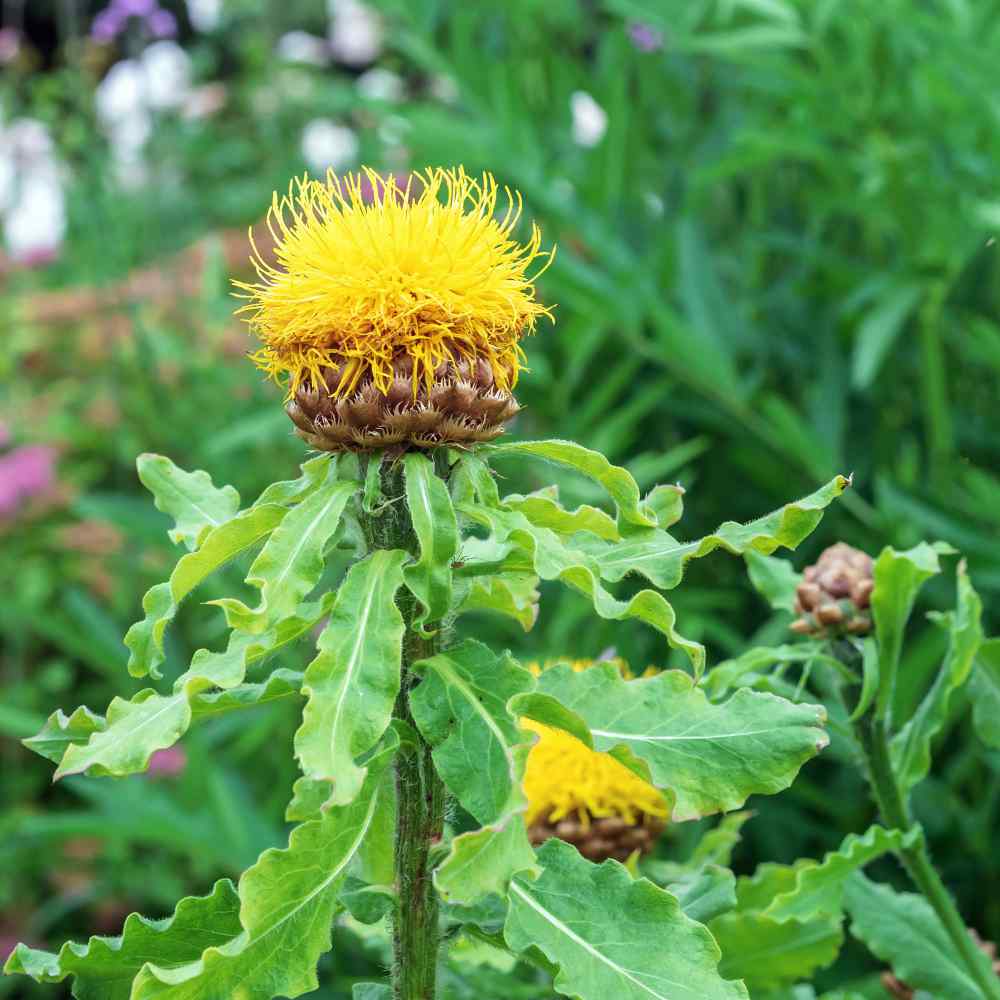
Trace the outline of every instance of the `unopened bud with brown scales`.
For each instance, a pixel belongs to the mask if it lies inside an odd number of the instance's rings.
[[[815,564],[806,568],[796,591],[795,611],[799,616],[790,626],[796,633],[819,636],[864,635],[871,631],[870,599],[873,588],[873,560],[868,554],[845,543],[839,542],[824,550]]]
[[[524,357],[519,341],[552,312],[535,299],[534,281],[551,260],[553,251],[542,251],[540,231],[533,225],[524,244],[513,237],[521,212],[520,195],[500,187],[489,173],[475,179],[461,170],[428,169],[402,184],[372,173],[298,181],[283,200],[275,197],[267,222],[274,240],[274,264],[255,253],[258,283],[235,283],[249,301],[243,309],[263,345],[252,357],[259,367],[287,386],[286,409],[299,434],[315,448],[327,451],[424,448],[470,445],[497,437],[519,408],[512,395]]]

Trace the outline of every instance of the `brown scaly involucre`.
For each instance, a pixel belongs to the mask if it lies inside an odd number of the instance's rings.
[[[873,561],[867,553],[841,542],[826,549],[815,564],[806,568],[796,592],[795,610],[799,617],[790,625],[793,631],[814,636],[865,635],[871,630],[870,601],[873,585]]]
[[[337,390],[346,372],[345,366],[323,368],[324,385],[314,386],[311,380],[303,381],[285,408],[299,435],[314,448],[325,451],[366,450],[381,448],[402,450],[409,446],[432,448],[447,445],[465,446],[495,439],[520,408],[512,395],[496,386],[491,366],[485,359],[444,362],[435,369],[433,384],[418,381],[414,392],[413,360],[404,354],[393,361],[394,378],[386,393],[380,392],[370,377],[361,380],[353,392],[338,397]]]
[[[634,824],[619,816],[592,818],[585,825],[577,816],[568,816],[554,823],[539,819],[530,826],[528,832],[531,843],[537,847],[552,837],[557,837],[575,846],[582,856],[596,863],[611,858],[625,863],[637,850],[644,855],[650,852],[665,828],[665,822],[657,817],[644,815]]]

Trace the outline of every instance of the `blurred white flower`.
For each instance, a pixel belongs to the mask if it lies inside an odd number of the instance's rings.
[[[354,164],[359,151],[359,139],[354,131],[329,119],[315,119],[307,124],[302,134],[301,145],[302,154],[310,170],[316,174],[324,174],[328,168],[338,172]]]
[[[3,212],[3,234],[7,250],[15,261],[28,264],[51,258],[56,255],[65,235],[67,219],[61,170],[49,132],[43,122],[26,118],[16,120],[0,134],[0,208]]]
[[[454,104],[458,102],[460,95],[459,87],[453,77],[445,75],[433,75],[429,83],[429,90],[433,97],[445,104]]]
[[[98,118],[107,127],[145,109],[145,77],[142,68],[137,60],[127,59],[115,63],[108,71],[97,87],[95,93],[95,101]]]
[[[373,67],[360,75],[356,81],[356,88],[361,95],[369,99],[393,102],[401,100],[404,95],[404,83],[401,77],[392,71],[378,67]]]
[[[187,119],[196,119],[209,117],[215,114],[225,106],[228,98],[228,90],[224,83],[216,81],[202,85],[189,91],[181,111],[182,116]]]
[[[330,21],[328,34],[331,52],[337,61],[349,66],[361,66],[373,63],[381,51],[383,31],[380,16],[367,5],[356,0],[328,0],[328,14]]]
[[[595,147],[603,138],[607,129],[607,114],[591,95],[583,91],[575,91],[570,98],[570,104],[572,119],[572,133],[574,142],[578,145],[587,148]]]
[[[148,45],[142,52],[140,60],[145,79],[145,96],[148,106],[154,109],[164,109],[182,106],[190,88],[191,69],[190,58],[181,46],[170,40],[161,40]]]
[[[199,32],[211,32],[220,24],[222,11],[222,0],[187,0],[188,16],[192,26]]]
[[[284,60],[321,66],[326,64],[329,60],[329,52],[326,40],[301,30],[295,30],[282,35],[277,44],[277,55]]]

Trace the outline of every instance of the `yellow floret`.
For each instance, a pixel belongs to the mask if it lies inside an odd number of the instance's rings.
[[[382,393],[392,384],[394,359],[410,358],[414,368],[414,391],[420,383],[430,386],[435,369],[444,362],[483,359],[491,365],[497,388],[510,391],[524,362],[518,340],[533,329],[539,316],[552,314],[535,299],[534,281],[555,253],[541,250],[541,232],[533,225],[526,244],[512,239],[521,211],[521,195],[506,188],[503,215],[496,216],[499,187],[490,173],[476,179],[459,169],[431,169],[412,175],[404,187],[369,170],[339,178],[329,172],[324,183],[304,177],[295,181],[283,199],[275,194],[267,221],[276,245],[276,265],[267,264],[255,247],[253,261],[260,280],[254,284],[235,282],[249,302],[241,309],[264,346],[251,357],[260,368],[286,384],[291,395],[305,379],[318,385],[323,367],[346,364],[346,377],[332,391],[337,395],[349,393],[368,375]]]

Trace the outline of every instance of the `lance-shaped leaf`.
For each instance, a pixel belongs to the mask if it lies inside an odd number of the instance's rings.
[[[337,894],[376,814],[383,772],[396,749],[392,743],[371,760],[363,789],[351,805],[331,808],[322,818],[294,828],[287,849],[268,849],[239,880],[241,934],[224,945],[206,948],[197,960],[183,965],[162,965],[154,960],[144,965],[135,980],[129,1000],[270,1000],[275,996],[295,997],[318,987],[315,967],[320,955],[331,947],[331,923],[337,908]]]
[[[143,598],[144,619],[128,628],[124,641],[130,652],[128,670],[134,676],[160,676],[158,669],[164,658],[163,638],[166,627],[173,620],[180,602],[201,582],[227,562],[260,541],[273,531],[288,512],[287,508],[274,504],[251,508],[208,532],[197,550],[187,554],[179,560],[168,582],[154,585]]]
[[[152,689],[144,689],[127,701],[117,698],[112,701],[105,719],[81,708],[63,726],[54,715],[40,734],[25,743],[32,749],[51,757],[61,737],[63,750],[55,778],[86,771],[95,775],[123,776],[145,770],[154,751],[173,745],[187,730],[194,718],[291,695],[293,681],[287,672],[276,672],[276,679],[261,685],[241,685],[249,667],[306,634],[329,611],[329,598],[301,608],[306,617],[291,617],[259,636],[232,632],[226,651],[197,650],[187,671],[178,678],[170,695],[163,695]],[[222,695],[232,689],[230,697]],[[212,689],[223,689],[212,695]]]
[[[381,738],[389,724],[400,685],[400,666],[404,623],[394,598],[401,585],[406,554],[399,550],[378,550],[351,568],[341,586],[329,620],[317,643],[318,654],[306,670],[303,691],[307,698],[302,724],[295,736],[295,752],[304,773],[310,779],[332,783],[331,803],[349,803],[360,790],[366,770],[356,765],[355,758],[371,749]]]
[[[539,692],[550,695],[587,722],[596,750],[615,753],[628,765],[629,761],[620,754],[621,747],[647,764],[652,782],[673,800],[672,817],[676,822],[739,808],[752,793],[775,793],[789,786],[803,763],[822,749],[829,742],[822,726],[826,718],[823,707],[789,702],[774,695],[741,689],[720,705],[711,702],[688,675],[679,671],[665,671],[652,677],[626,681],[615,667],[599,665],[579,673],[564,664],[544,671],[538,681]]]
[[[508,654],[498,656],[483,644],[468,639],[457,647],[413,665],[424,677],[409,696],[412,714],[424,738],[431,744],[434,762],[442,779],[464,808],[483,824],[496,822],[524,798],[519,783],[529,738],[506,707],[509,699],[534,688],[534,678]]]
[[[315,587],[323,573],[325,547],[339,526],[346,503],[361,487],[354,480],[337,480],[337,466],[330,463],[325,481],[288,513],[272,534],[251,566],[245,582],[261,590],[260,604],[253,610],[238,600],[226,598],[210,602],[224,608],[230,627],[259,634],[270,626],[294,614],[298,605]]]
[[[661,594],[651,590],[642,590],[626,601],[619,601],[600,584],[597,564],[591,556],[571,546],[553,531],[533,525],[522,513],[465,504],[460,510],[472,519],[490,528],[497,543],[510,541],[519,546],[530,560],[534,570],[541,579],[562,581],[590,598],[595,611],[600,617],[610,620],[638,619],[654,627],[664,635],[671,646],[683,650],[691,659],[695,673],[699,676],[704,667],[705,651],[700,644],[684,638],[675,629],[676,616],[672,607]]]
[[[958,603],[955,613],[941,616],[949,631],[949,644],[945,659],[932,685],[913,716],[893,739],[890,747],[893,770],[904,794],[925,778],[931,767],[931,742],[946,722],[951,694],[966,682],[983,639],[981,623],[982,603],[969,581],[963,562],[959,564],[957,576]]]
[[[414,622],[421,631],[426,623],[439,621],[450,612],[452,599],[452,566],[458,547],[458,533],[456,517],[446,483],[435,474],[433,462],[420,452],[409,452],[404,457],[406,497],[414,530],[420,547],[420,559],[405,569],[405,579],[407,586],[421,604],[421,610]]]
[[[542,459],[573,469],[598,483],[615,502],[621,518],[633,525],[655,527],[657,523],[656,511],[641,500],[639,488],[632,476],[623,468],[611,464],[605,456],[569,441],[548,440],[531,442],[512,442],[489,446],[481,450],[497,457],[525,455]]]
[[[979,649],[970,683],[973,706],[973,723],[979,738],[988,746],[1000,749],[1000,638],[992,638],[983,642]]]
[[[765,599],[773,609],[794,612],[797,586],[801,580],[801,575],[788,560],[763,554],[750,548],[744,555],[750,581],[753,586]]]
[[[748,994],[743,984],[725,980],[718,970],[720,951],[706,928],[684,914],[676,898],[645,879],[634,880],[623,865],[609,860],[598,866],[583,859],[571,845],[552,839],[541,848],[537,857],[544,870],[535,881],[520,875],[511,882],[504,936],[510,948],[519,953],[537,948],[559,969],[553,985],[560,994],[589,1000],[746,1000]]]
[[[845,894],[845,904],[851,918],[850,932],[868,947],[871,952],[890,966],[896,976],[915,989],[925,990],[934,996],[949,1000],[982,1000],[984,994],[973,978],[934,910],[921,895],[897,892],[887,885],[875,884],[858,871],[848,879]],[[996,976],[987,956],[975,950],[985,978]]]
[[[850,480],[838,475],[823,487],[801,500],[787,504],[770,514],[745,524],[726,522],[713,533],[695,541],[681,543],[659,528],[634,529],[624,541],[609,545],[592,540],[583,540],[580,545],[595,558],[602,578],[614,583],[633,571],[641,574],[660,589],[672,589],[680,583],[687,561],[703,557],[720,548],[737,555],[751,551],[768,554],[781,547],[793,549],[816,528],[826,507],[847,488]]]
[[[195,961],[207,947],[223,945],[241,933],[237,891],[229,880],[219,880],[209,896],[185,898],[179,902],[172,916],[162,920],[151,920],[134,913],[127,918],[121,935],[116,937],[92,937],[86,945],[67,943],[56,953],[39,951],[20,944],[8,959],[4,971],[9,974],[24,974],[44,983],[60,982],[70,976],[74,977],[73,996],[80,1000],[129,1000],[133,980],[145,962],[151,962],[167,967]]]
[[[271,503],[288,506],[303,500],[324,482],[329,474],[329,466],[340,457],[325,453],[308,460],[300,466],[301,474],[298,478],[272,483],[264,489],[252,506],[258,506]]]
[[[526,632],[531,630],[537,620],[539,596],[538,577],[531,573],[503,572],[462,581],[463,593],[457,610],[458,614],[474,611],[490,611],[514,618]]]
[[[890,547],[883,549],[873,567],[874,587],[871,597],[871,607],[879,649],[879,687],[876,703],[878,717],[884,717],[889,708],[893,695],[905,628],[911,614],[917,594],[927,580],[940,571],[939,554],[948,551],[947,546],[922,544],[902,553]]]
[[[183,543],[190,550],[195,549],[208,531],[233,517],[239,509],[240,497],[232,485],[216,488],[207,472],[201,471],[188,472],[177,467],[168,457],[147,453],[137,458],[137,470],[140,481],[153,494],[155,507],[174,519],[175,526],[168,534],[174,543]]]
[[[842,911],[843,893],[848,876],[884,854],[912,845],[918,841],[921,834],[918,828],[906,832],[873,825],[864,835],[848,834],[838,850],[827,853],[821,863],[811,861],[795,866],[794,886],[777,894],[764,910],[765,914],[781,922],[792,919],[807,921],[818,918],[840,918]]]

